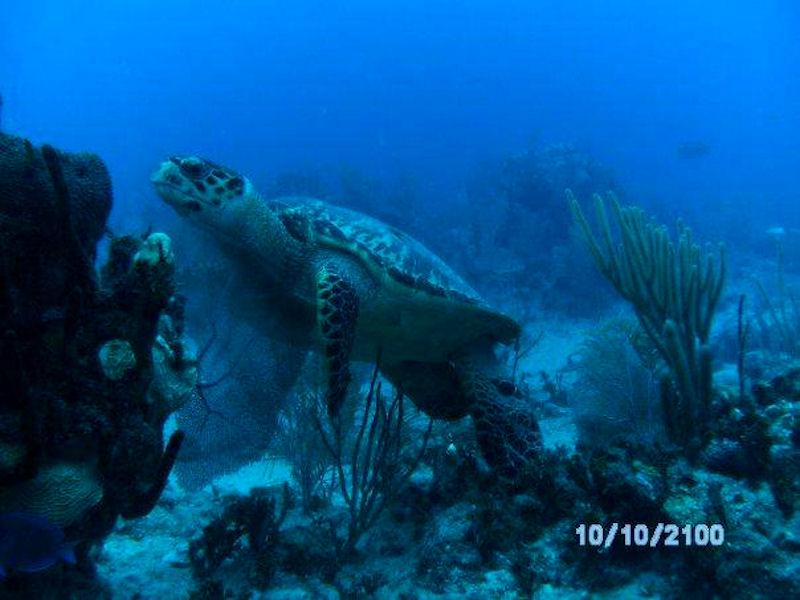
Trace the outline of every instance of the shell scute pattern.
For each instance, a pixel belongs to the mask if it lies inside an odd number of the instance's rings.
[[[302,241],[313,241],[351,252],[383,271],[392,279],[401,285],[424,292],[432,296],[472,304],[484,304],[478,294],[473,290],[440,259],[421,244],[403,232],[365,215],[316,200],[303,199],[296,202],[273,201],[268,206],[277,213],[290,235]]]
[[[303,242],[309,241],[310,235],[309,220],[300,214],[294,213],[290,211],[280,212],[279,217],[282,223],[290,235],[296,239]]]

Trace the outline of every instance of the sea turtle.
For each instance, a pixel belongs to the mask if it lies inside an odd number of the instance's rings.
[[[363,214],[308,197],[286,197],[268,201],[262,198],[248,179],[229,168],[192,156],[166,160],[151,178],[158,193],[177,213],[208,233],[238,271],[244,286],[238,293],[239,307],[256,325],[272,322],[271,334],[280,333],[296,344],[319,349],[326,362],[328,381],[327,401],[329,413],[336,414],[345,396],[350,377],[349,361],[379,361],[381,372],[431,417],[451,419],[472,415],[482,452],[489,463],[499,468],[515,470],[540,450],[540,432],[535,418],[512,394],[514,387],[501,377],[493,346],[513,343],[520,335],[520,324],[493,309],[435,254],[404,232]]]

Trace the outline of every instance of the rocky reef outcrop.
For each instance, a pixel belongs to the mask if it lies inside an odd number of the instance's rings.
[[[196,381],[196,364],[183,339],[183,299],[174,292],[174,258],[167,235],[155,233],[145,237],[114,237],[105,229],[112,202],[111,180],[103,161],[95,154],[62,152],[48,145],[37,147],[21,138],[0,134],[0,393],[0,513],[25,512],[40,514],[62,529],[77,549],[78,567],[90,567],[89,550],[110,531],[117,517],[133,518],[147,514],[159,498],[184,436],[176,431],[164,445],[164,425],[168,416],[186,401]],[[0,586],[24,593],[32,577],[12,574]],[[108,260],[98,272],[95,266],[98,245],[105,234],[111,238]]]

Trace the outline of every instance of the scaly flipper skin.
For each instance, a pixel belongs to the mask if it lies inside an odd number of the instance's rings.
[[[349,366],[351,352],[353,345],[359,309],[359,299],[354,286],[341,275],[333,263],[329,263],[321,268],[317,276],[317,320],[324,347],[324,353],[328,375],[328,388],[326,399],[329,414],[336,415],[344,400],[351,377]]]
[[[471,413],[476,430],[476,436],[483,455],[491,466],[500,474],[507,477],[514,478],[526,464],[539,455],[542,449],[542,439],[539,426],[532,411],[507,394],[505,387],[469,365],[457,365],[456,369],[463,392],[471,402]]]

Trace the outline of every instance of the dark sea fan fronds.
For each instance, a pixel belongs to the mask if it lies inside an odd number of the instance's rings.
[[[758,342],[770,351],[781,352],[793,357],[800,357],[800,303],[794,289],[787,283],[786,258],[785,251],[785,235],[783,228],[778,229],[783,233],[775,235],[776,263],[776,281],[773,289],[769,291],[760,280],[754,281],[765,313],[757,315],[757,326]]]
[[[302,386],[279,417],[276,453],[285,457],[290,462],[293,477],[300,487],[301,503],[304,513],[309,514],[321,501],[328,500],[336,482],[326,482],[326,476],[332,467],[331,456],[317,430],[316,424],[322,417],[320,411],[323,406],[318,388],[310,386]]]
[[[765,308],[765,317],[760,317],[757,322],[760,341],[763,345],[770,349],[781,352],[793,357],[800,357],[800,302],[792,289],[784,285],[779,285],[776,294],[769,294],[763,284],[756,282],[762,304]]]
[[[346,555],[352,552],[361,535],[373,525],[386,506],[402,489],[424,455],[434,420],[429,421],[420,449],[409,465],[405,463],[403,456],[405,433],[404,395],[398,390],[388,405],[382,394],[382,386],[378,379],[378,368],[376,364],[370,383],[363,412],[357,427],[349,458],[347,444],[341,424],[336,416],[329,417],[327,424],[317,418],[316,427],[334,463],[342,495],[349,509],[348,531],[343,541],[335,540],[341,554]]]

